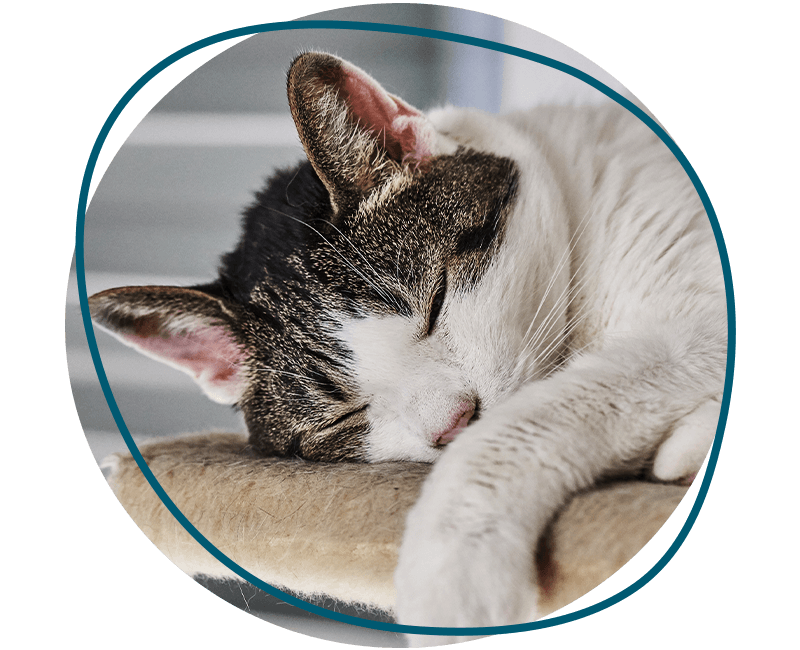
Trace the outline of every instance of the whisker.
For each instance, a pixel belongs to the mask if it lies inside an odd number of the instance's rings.
[[[538,363],[552,352],[558,347],[565,343],[568,339],[581,323],[585,321],[590,316],[590,312],[586,312],[569,324],[562,332],[559,337],[550,343],[550,345],[539,353],[532,363],[534,365]]]
[[[581,355],[582,352],[591,346],[596,345],[596,341],[591,341],[578,348],[569,351],[569,354],[557,363],[554,370],[559,369],[565,365],[569,361]]]
[[[525,356],[519,360],[524,363],[529,355],[529,350],[532,351],[545,338],[549,335],[558,320],[558,316],[568,309],[579,292],[588,281],[585,277],[581,282],[572,286],[568,284],[558,297],[548,313],[542,321],[536,331],[520,352],[520,357]],[[583,266],[582,264],[578,270]]]
[[[378,279],[380,275],[365,256],[341,230],[333,223],[328,224],[337,231],[341,236],[353,249],[364,261],[369,268],[374,274]],[[399,306],[395,302],[395,306],[399,308]]]
[[[301,170],[301,167],[298,167],[294,175],[287,185],[284,192],[286,203],[291,207],[297,208],[302,206],[306,204],[306,202],[301,203],[296,205],[292,203],[289,197],[289,190],[292,184],[295,181]]]
[[[557,316],[562,306],[562,301],[566,299],[566,303],[563,306],[563,310],[567,310],[574,300],[588,283],[589,279],[585,277],[576,284],[573,284],[575,276],[581,271],[586,260],[584,260],[576,270],[572,277],[555,302],[548,317],[544,319],[542,324],[533,335],[532,339],[536,341],[538,335],[548,321],[548,320]]]
[[[515,367],[515,372],[521,372],[523,367],[528,364],[531,355],[536,350],[536,346],[543,340],[549,336],[557,321],[557,317],[562,311],[568,309],[583,287],[588,281],[588,277],[561,294],[532,338],[523,348],[519,354],[517,363]],[[553,351],[555,345],[560,345],[576,328],[588,315],[583,307],[584,313],[579,312],[573,315],[558,338],[551,342],[544,350],[539,352],[531,365],[535,365]],[[562,302],[566,297],[566,303],[562,307]]]
[[[313,382],[316,380],[308,376],[298,374],[287,371],[278,370],[274,368],[263,366],[261,366],[254,369],[257,373],[272,374],[277,374],[284,375],[299,379],[304,381]]]
[[[592,212],[594,204],[594,198],[571,237],[550,279],[534,315],[528,328],[523,336],[523,339],[527,337],[537,318],[557,278],[560,274],[568,260],[571,262],[572,254],[579,240],[582,236],[589,222],[588,218]],[[569,287],[577,272],[577,270],[571,274],[570,282],[566,285]],[[537,334],[534,334],[534,340]]]
[[[525,365],[536,367],[540,364],[549,356],[565,345],[578,326],[591,314],[586,313],[574,321],[568,326],[554,339],[543,349],[539,351],[533,359],[529,360],[530,355],[536,351],[531,349],[524,359],[520,359],[521,365],[518,372],[521,372]],[[550,375],[556,368],[560,366],[560,362],[556,361],[551,368],[544,368],[544,376]]]
[[[396,299],[379,287],[365,275],[333,244],[318,230],[309,224],[299,219],[274,208],[270,208],[271,211],[293,220],[307,227],[317,234],[349,267],[371,287],[372,287],[381,299],[389,306],[399,310],[400,306],[397,303]]]
[[[586,284],[586,278],[578,284],[574,284],[575,279],[587,261],[585,258],[579,266],[570,273],[570,279],[553,305],[549,314],[544,318],[519,355],[519,363],[516,369],[528,359],[531,350],[535,349],[541,339],[549,335],[559,313],[563,310],[568,310],[574,299]],[[528,336],[558,276],[567,260],[571,260],[578,243],[588,227],[589,219],[594,213],[595,199],[587,208],[581,220],[575,229],[561,258],[552,275],[529,326],[523,336],[523,340]],[[570,295],[567,301],[562,307],[562,301],[566,295]]]

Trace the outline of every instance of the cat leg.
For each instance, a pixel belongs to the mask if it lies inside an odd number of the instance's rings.
[[[673,481],[684,480],[690,482],[699,471],[713,442],[719,419],[721,405],[719,399],[711,398],[676,423],[670,435],[659,448],[655,457],[652,472],[653,477],[662,481]]]
[[[680,336],[666,334],[617,342],[602,351],[584,356],[550,378],[524,386],[509,399],[491,409],[450,444],[424,484],[419,500],[410,511],[395,575],[397,618],[401,624],[441,627],[487,627],[529,622],[537,619],[534,548],[549,521],[576,491],[587,488],[604,476],[645,466],[675,422],[697,409],[699,405],[720,392],[725,364],[725,337],[692,329]],[[461,637],[408,635],[411,646],[440,645],[465,639]]]
[[[536,541],[550,518],[564,502],[569,493],[591,483],[593,472],[560,464],[558,447],[538,439],[538,431],[508,410],[503,418],[495,410],[461,434],[436,464],[408,518],[395,575],[397,619],[399,623],[440,627],[483,627],[528,622],[537,619],[534,550]],[[472,637],[409,635],[409,647],[432,646],[462,641]],[[551,422],[545,422],[544,427],[551,430]]]

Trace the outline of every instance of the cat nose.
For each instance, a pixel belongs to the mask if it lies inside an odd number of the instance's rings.
[[[474,401],[462,401],[457,406],[452,416],[448,427],[444,430],[433,436],[434,446],[444,446],[453,440],[459,433],[465,429],[474,415],[476,406]]]

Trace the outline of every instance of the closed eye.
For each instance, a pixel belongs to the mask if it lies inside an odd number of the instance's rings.
[[[426,336],[430,336],[434,330],[445,299],[447,287],[446,276],[446,272],[443,271],[440,280],[438,287],[432,299],[429,312]]]
[[[350,418],[355,416],[365,411],[369,406],[368,404],[354,410],[344,414],[336,419],[325,426],[326,429],[331,428],[343,423]]]

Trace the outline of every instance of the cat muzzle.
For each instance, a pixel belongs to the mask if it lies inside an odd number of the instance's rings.
[[[476,406],[474,402],[468,402],[464,401],[459,404],[448,427],[443,431],[434,435],[433,439],[436,446],[444,446],[453,440],[462,431],[467,427],[474,415]]]

